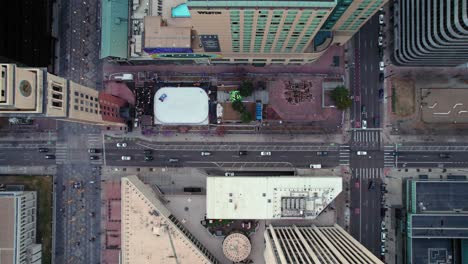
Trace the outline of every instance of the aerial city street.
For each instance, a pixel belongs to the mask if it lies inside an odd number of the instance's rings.
[[[0,53],[0,263],[202,264],[256,263],[263,264],[321,263],[468,264],[468,32],[468,0],[439,1],[411,0],[225,1],[185,0],[169,1],[137,0],[73,0],[39,1],[18,0],[5,3]]]

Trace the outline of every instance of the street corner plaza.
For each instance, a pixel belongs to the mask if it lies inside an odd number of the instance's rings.
[[[203,89],[196,87],[163,87],[156,92],[154,99],[154,115],[155,124],[174,125],[207,125],[209,121],[209,99],[207,94]]]

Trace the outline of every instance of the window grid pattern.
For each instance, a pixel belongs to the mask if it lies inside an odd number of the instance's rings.
[[[239,52],[240,50],[240,22],[240,11],[236,10],[232,10],[234,11],[230,11],[230,18],[232,45],[232,51],[235,52]]]
[[[250,52],[252,33],[253,23],[254,11],[250,10],[246,10],[243,14],[244,15],[243,32],[243,52],[247,53]]]

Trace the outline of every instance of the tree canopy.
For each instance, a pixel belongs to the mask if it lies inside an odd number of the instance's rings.
[[[344,110],[348,108],[352,105],[352,100],[350,97],[349,90],[347,89],[343,86],[337,86],[331,93],[331,98],[334,102],[336,107],[341,110]]]

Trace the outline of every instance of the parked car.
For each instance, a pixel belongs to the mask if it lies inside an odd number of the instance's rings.
[[[386,64],[382,61],[380,61],[379,65],[379,69],[380,71],[384,71],[385,65]]]
[[[179,159],[174,158],[170,158],[169,161],[170,163],[174,163],[179,162]]]
[[[184,187],[184,192],[191,193],[197,193],[202,191],[203,190],[199,187]]]
[[[317,154],[317,156],[327,156],[328,154],[328,152],[326,151],[318,151]]]
[[[379,46],[383,46],[383,36],[379,36],[378,39],[378,44]]]
[[[373,119],[374,127],[378,128],[379,126],[380,128],[380,118],[379,116],[375,116]]]
[[[384,97],[384,92],[383,88],[380,88],[378,91],[378,95],[379,99],[383,99]]]
[[[267,151],[263,151],[259,154],[261,154],[261,156],[271,156],[271,152]]]
[[[45,159],[55,159],[55,155],[47,155],[46,154]]]
[[[127,147],[127,143],[123,142],[119,142],[115,145],[119,148],[123,148]]]
[[[225,172],[225,176],[235,176],[235,173],[233,172]]]
[[[202,153],[201,151],[201,156],[210,156],[211,154],[211,152],[203,151]]]
[[[384,256],[386,252],[386,250],[385,245],[381,245],[381,256]]]
[[[92,155],[91,157],[90,155],[90,160],[99,160],[99,156]]]
[[[363,129],[367,129],[367,120],[363,119],[362,122],[361,128]]]
[[[309,168],[314,169],[318,169],[322,168],[321,164],[311,164],[310,163]]]
[[[153,156],[149,156],[147,154],[144,158],[145,161],[152,161],[153,160]]]
[[[127,161],[131,160],[131,156],[122,156],[121,159],[125,161]]]
[[[239,153],[239,156],[247,155],[247,151],[239,151],[238,155]]]
[[[40,148],[37,150],[41,153],[44,153],[49,152],[49,149],[47,148]]]
[[[384,14],[380,14],[379,17],[379,24],[383,25],[385,23],[384,18]]]
[[[93,148],[91,148],[87,151],[90,153],[99,153],[99,149]]]
[[[362,156],[363,155],[367,155],[367,152],[365,151],[357,151],[357,155]]]
[[[386,233],[385,232],[381,232],[381,242],[384,243],[386,242]]]

